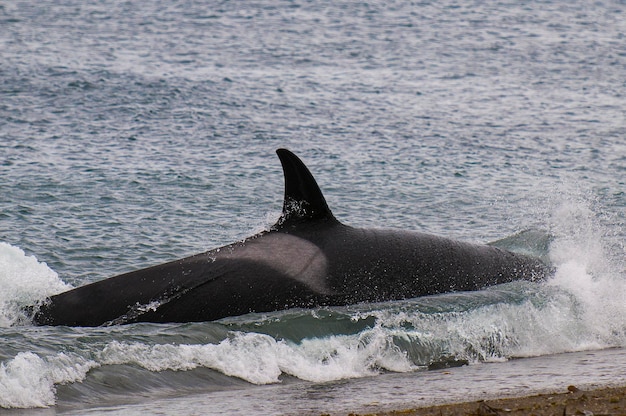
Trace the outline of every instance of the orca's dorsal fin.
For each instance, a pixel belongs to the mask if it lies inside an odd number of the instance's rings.
[[[319,220],[335,222],[337,221],[330,210],[324,197],[315,179],[303,162],[297,156],[287,149],[278,149],[276,152],[280,159],[283,169],[285,184],[285,190],[282,214],[273,228],[279,228],[289,225],[310,221]]]

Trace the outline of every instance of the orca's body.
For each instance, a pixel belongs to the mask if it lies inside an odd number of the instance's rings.
[[[341,224],[332,214],[314,178],[304,164],[290,151],[278,149],[285,176],[285,196],[282,216],[271,229],[238,242],[197,255],[141,270],[127,273],[87,285],[53,296],[37,310],[33,318],[35,324],[43,325],[93,326],[139,322],[184,322],[207,321],[254,312],[266,312],[297,307],[309,307],[404,299],[453,291],[470,291],[521,279],[532,280],[544,278],[551,270],[539,260],[486,245],[474,245],[416,232],[354,228]]]

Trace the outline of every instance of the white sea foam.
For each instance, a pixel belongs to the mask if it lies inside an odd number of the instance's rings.
[[[21,352],[14,358],[5,363],[0,363],[0,408],[21,408],[44,407],[54,405],[56,401],[55,393],[57,384],[82,381],[90,369],[99,365],[93,361],[78,356],[60,353],[48,358],[43,358],[31,352]]]
[[[254,384],[267,384],[280,382],[280,374],[286,373],[304,380],[319,382],[372,375],[378,372],[381,368],[393,371],[409,371],[415,368],[400,349],[392,345],[389,335],[376,329],[352,336],[335,336],[317,339],[307,339],[298,344],[275,339],[265,334],[234,332],[232,336],[218,344],[208,344],[192,345],[180,344],[150,345],[142,343],[129,343],[114,341],[107,345],[99,355],[99,361],[102,365],[123,364],[135,364],[151,371],[179,370],[189,370],[199,367],[211,368],[227,375],[237,377]]]
[[[253,334],[236,334],[231,338],[225,340],[218,344],[200,344],[196,345],[180,344],[168,344],[150,345],[142,343],[130,343],[114,341],[107,345],[99,354],[99,362],[105,365],[120,364],[135,364],[151,371],[175,370],[173,371],[189,370],[199,367],[205,367],[214,369],[227,375],[241,378],[255,384],[264,384],[276,382],[281,372],[276,362],[277,348],[278,342],[266,335]]]
[[[19,248],[0,241],[0,285],[1,289],[0,294],[0,327],[6,327],[24,322],[25,318],[23,308],[27,306],[31,306],[51,295],[70,289],[71,287],[60,280],[57,274],[44,263],[40,262],[33,256],[28,256]]]
[[[579,332],[587,334],[587,340],[590,348],[599,347],[626,346],[626,278],[618,259],[624,257],[612,255],[611,251],[606,245],[605,233],[595,214],[585,201],[574,200],[565,203],[555,212],[554,227],[560,237],[553,244],[550,253],[558,271],[549,283],[566,291],[575,297],[580,325]]]

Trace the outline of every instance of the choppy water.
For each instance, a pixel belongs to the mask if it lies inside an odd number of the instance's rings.
[[[264,413],[345,412],[375,406],[412,406],[431,401],[555,388],[559,382],[601,385],[619,382],[626,344],[625,188],[626,158],[626,5],[622,2],[383,2],[379,3],[327,2],[82,2],[66,0],[47,4],[19,0],[0,4],[0,408],[50,407],[41,413],[103,411],[130,413]],[[350,225],[412,229],[480,243],[508,238],[499,244],[549,258],[558,267],[555,277],[542,286],[517,283],[470,294],[454,294],[392,303],[251,315],[210,323],[175,325],[136,325],[94,329],[33,327],[22,317],[21,307],[67,288],[209,249],[248,236],[274,223],[282,204],[282,174],[274,150],[280,146],[296,151],[311,168],[337,218]],[[468,362],[466,367],[430,371],[426,369]],[[526,386],[513,374],[527,374]]]

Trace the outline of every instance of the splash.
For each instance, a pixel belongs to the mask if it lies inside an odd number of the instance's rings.
[[[0,285],[1,289],[0,294],[0,327],[8,327],[14,325],[27,323],[28,319],[24,312],[24,308],[34,305],[51,295],[70,289],[71,287],[60,280],[57,274],[44,263],[40,262],[33,256],[28,256],[19,248],[0,241]]]
[[[552,260],[558,267],[554,278],[548,283],[569,293],[574,297],[580,326],[579,331],[587,335],[588,347],[626,347],[626,276],[623,270],[623,253],[615,253],[621,250],[619,245],[610,245],[611,238],[598,215],[591,206],[591,202],[579,199],[565,201],[556,211],[553,219],[554,229],[560,237],[553,244],[550,252]]]

